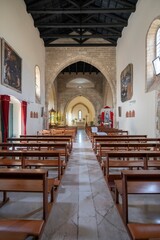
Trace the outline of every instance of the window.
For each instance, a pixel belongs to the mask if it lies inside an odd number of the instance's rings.
[[[146,37],[146,92],[152,91],[157,89],[158,84],[159,86],[160,80],[160,76],[155,72],[155,68],[157,65],[157,61],[160,60],[156,57],[160,57],[160,18],[155,18],[157,19],[154,19],[149,28]]]
[[[82,111],[80,109],[78,112],[78,120],[82,120]]]
[[[156,35],[156,57],[160,56],[160,29],[159,27]]]
[[[35,69],[35,97],[36,103],[40,103],[40,70],[38,66],[36,66]]]

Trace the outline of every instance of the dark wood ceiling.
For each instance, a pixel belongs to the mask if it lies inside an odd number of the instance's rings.
[[[69,74],[76,73],[76,74],[80,73],[84,74],[87,73],[91,74],[94,73],[98,74],[99,72],[99,70],[95,67],[94,66],[89,64],[85,62],[80,61],[75,63],[74,63],[63,69],[62,73],[61,71],[62,74],[69,73]]]
[[[94,47],[103,46],[116,46],[118,38],[120,38],[122,33],[123,28],[128,25],[128,20],[130,16],[136,9],[136,4],[138,0],[23,0],[26,4],[26,10],[33,18],[35,27],[40,31],[40,36],[44,41],[44,45],[47,47],[61,47],[66,46],[70,47],[75,46],[96,46]]]

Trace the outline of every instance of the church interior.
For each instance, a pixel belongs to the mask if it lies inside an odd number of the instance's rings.
[[[113,240],[160,240],[160,77],[160,0],[23,0],[0,0],[0,136],[0,240]]]

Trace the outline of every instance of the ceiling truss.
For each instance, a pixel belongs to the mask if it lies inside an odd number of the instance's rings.
[[[118,38],[120,38],[124,27],[127,27],[129,18],[131,13],[135,12],[137,0],[68,0],[24,0],[26,4],[26,11],[32,16],[34,23],[35,27],[39,30],[40,36],[43,40],[46,47],[61,47],[68,46],[66,47],[79,46],[98,46],[110,46],[112,47],[117,45]]]

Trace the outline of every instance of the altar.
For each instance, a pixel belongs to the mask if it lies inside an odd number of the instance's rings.
[[[77,121],[76,124],[77,127],[84,127],[85,126],[85,122],[83,121]]]

